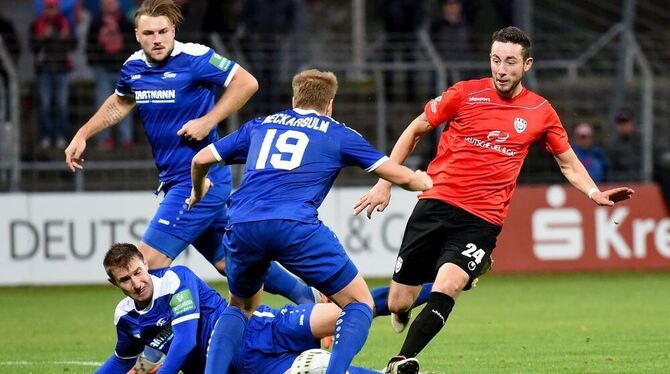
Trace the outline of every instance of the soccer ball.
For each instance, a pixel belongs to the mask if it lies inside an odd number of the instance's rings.
[[[323,374],[327,369],[331,354],[330,352],[320,349],[311,349],[301,353],[294,361],[289,372],[291,374]]]

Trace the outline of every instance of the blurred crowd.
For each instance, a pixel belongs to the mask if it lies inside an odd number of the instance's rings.
[[[636,125],[635,113],[630,108],[622,108],[617,114],[614,121],[615,133],[607,139],[603,136],[596,136],[593,126],[587,122],[580,123],[575,127],[572,136],[572,148],[595,182],[641,181],[642,177],[642,141]]]
[[[74,67],[72,55],[78,44],[84,44],[85,62],[94,72],[95,80],[93,111],[113,92],[120,67],[127,57],[138,48],[134,35],[134,12],[143,0],[33,0],[35,18],[29,28],[29,51],[33,55],[35,77],[33,95],[36,108],[38,127],[36,143],[41,149],[63,149],[73,131],[82,124],[72,122],[68,111],[71,107],[69,78]],[[299,56],[294,56],[295,48],[288,54],[283,47],[290,38],[301,47],[312,29],[339,27],[335,23],[344,20],[334,10],[332,0],[175,0],[182,8],[186,19],[178,32],[178,40],[210,44],[207,34],[218,33],[227,46],[237,45],[244,59],[243,64],[257,77],[261,88],[250,105],[256,113],[270,112],[286,99],[280,95],[281,66],[296,70],[301,69]],[[447,63],[482,58],[477,48],[478,37],[491,35],[489,31],[514,23],[513,1],[490,0],[486,11],[482,13],[482,0],[434,0],[422,2],[411,0],[375,0],[366,3],[367,18],[377,27],[381,47],[373,50],[367,58],[394,64],[413,63],[422,58],[416,51],[419,31],[426,32],[440,57]],[[574,126],[573,147],[596,181],[641,180],[641,145],[634,114],[630,109],[621,109],[615,120],[616,134],[604,137],[587,122]],[[400,70],[388,70],[384,75],[386,98],[391,103],[410,103],[418,108],[425,99],[414,74]],[[97,146],[104,150],[132,148],[136,142],[135,134],[140,132],[130,116],[121,123],[97,136]],[[0,16],[0,35],[15,62],[19,61],[20,47],[16,32],[17,23],[11,23],[6,14]],[[313,8],[325,8],[331,20],[314,18]],[[473,78],[464,68],[464,79]]]

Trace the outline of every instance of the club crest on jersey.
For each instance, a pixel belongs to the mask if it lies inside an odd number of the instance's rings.
[[[514,122],[514,127],[517,133],[521,133],[526,129],[527,125],[527,121],[522,118],[518,117],[515,117]]]

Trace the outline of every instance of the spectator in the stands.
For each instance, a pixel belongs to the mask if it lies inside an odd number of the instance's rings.
[[[596,182],[601,182],[606,181],[608,169],[608,162],[606,154],[603,148],[594,145],[594,136],[592,126],[588,123],[580,123],[575,127],[572,148],[577,156],[584,166],[591,177]]]
[[[137,45],[134,36],[134,26],[125,17],[121,9],[119,0],[99,0],[101,12],[93,20],[89,29],[86,50],[89,64],[94,68],[96,79],[95,106],[100,107],[105,100],[113,93],[119,77],[120,70],[125,60]],[[119,133],[118,142],[124,149],[133,146],[133,117],[129,114],[116,127]],[[111,129],[107,129],[98,134],[97,139],[101,148],[108,150],[113,149],[117,143],[111,134]]]
[[[637,181],[641,180],[642,163],[642,149],[641,138],[636,128],[634,112],[627,108],[622,108],[615,117],[616,129],[615,137],[609,142],[608,152],[611,162],[611,180],[616,181]]]
[[[31,28],[31,47],[34,57],[36,72],[36,89],[38,97],[39,110],[40,144],[41,148],[50,148],[54,140],[58,148],[64,148],[67,144],[65,139],[67,130],[67,110],[69,90],[68,74],[72,67],[71,52],[76,46],[76,41],[69,23],[59,8],[59,0],[43,0],[44,9],[43,14],[37,17]]]

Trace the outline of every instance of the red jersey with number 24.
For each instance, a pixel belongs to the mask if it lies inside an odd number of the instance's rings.
[[[435,186],[418,197],[422,199],[437,199],[461,208],[491,223],[502,226],[522,166],[531,144],[537,141],[541,142],[549,152],[555,155],[563,153],[569,149],[568,137],[557,114],[547,100],[526,88],[511,100],[500,96],[494,86],[491,77],[483,79],[459,82],[451,87],[440,96],[428,102],[424,110],[431,126],[436,127],[446,122],[439,144],[436,157],[429,165],[427,172],[433,180]]]

